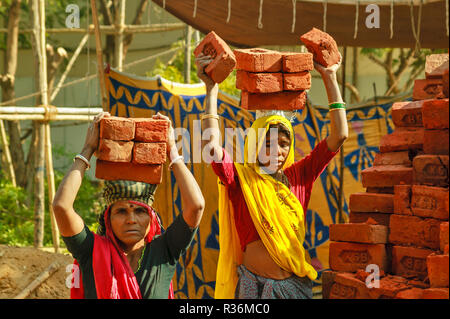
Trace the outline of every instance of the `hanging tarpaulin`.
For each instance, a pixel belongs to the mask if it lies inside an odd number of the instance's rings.
[[[269,45],[300,45],[299,36],[309,31],[314,27],[321,29],[326,27],[326,32],[332,36],[340,46],[355,46],[371,48],[416,48],[417,39],[416,34],[420,34],[420,47],[425,48],[448,48],[448,17],[446,8],[448,0],[413,0],[411,5],[411,0],[380,0],[376,1],[368,0],[264,0],[231,0],[225,1],[189,0],[153,0],[161,7],[165,1],[165,9],[179,19],[206,34],[213,30],[230,45],[251,47]],[[413,13],[416,25],[419,13],[421,10],[421,21],[420,32],[412,28],[410,4],[413,8]],[[375,5],[379,9],[372,9]]]
[[[122,73],[110,68],[105,75],[109,112],[113,115],[127,117],[150,117],[157,112],[165,114],[172,120],[174,128],[184,128],[187,133],[186,139],[191,141],[184,142],[182,152],[188,166],[202,189],[206,202],[206,206],[199,230],[191,247],[180,260],[174,281],[174,289],[176,298],[213,298],[214,292],[219,246],[217,178],[210,165],[203,162],[191,164],[201,158],[201,152],[195,150],[201,137],[199,118],[204,111],[205,95],[205,88],[203,84],[179,84],[157,77],[149,79]],[[349,126],[349,137],[345,145],[344,195],[345,199],[344,211],[347,219],[348,211],[347,203],[349,195],[363,190],[361,184],[361,170],[371,166],[381,138],[392,131],[393,126],[390,116],[390,104],[368,107],[348,112]],[[337,221],[338,204],[335,188],[339,183],[339,159],[334,159],[330,165],[331,177],[324,171],[314,185],[309,206],[306,213],[306,229],[305,247],[311,257],[318,257],[326,270],[328,267],[329,225]],[[220,92],[218,99],[218,111],[222,136],[231,133],[225,129],[239,129],[240,133],[235,135],[235,144],[231,145],[234,138],[223,138],[224,148],[233,150],[237,161],[242,155],[236,144],[243,146],[245,129],[253,122],[255,113],[239,108],[239,100]],[[327,110],[312,109],[318,126],[313,125],[313,119],[306,109],[297,113],[293,119],[293,124],[295,135],[295,159],[299,160],[310,152],[319,141],[329,134],[329,120]],[[162,217],[164,227],[167,227],[182,210],[181,198],[173,175],[165,165],[162,185],[158,187],[154,207]],[[320,276],[315,282],[314,292],[320,290]]]

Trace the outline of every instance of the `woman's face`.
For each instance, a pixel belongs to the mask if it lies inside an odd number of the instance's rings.
[[[282,169],[283,166],[288,156],[290,148],[291,142],[289,136],[284,133],[274,129],[270,129],[266,135],[263,146],[261,147],[260,152],[258,158],[260,167],[264,167],[264,168],[270,175]]]
[[[110,221],[113,233],[122,244],[127,247],[134,245],[144,239],[148,232],[150,227],[150,216],[146,208],[126,201],[117,201],[112,205],[110,213]]]

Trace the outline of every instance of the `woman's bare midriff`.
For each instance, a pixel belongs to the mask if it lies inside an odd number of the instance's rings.
[[[279,267],[271,257],[269,253],[261,240],[257,240],[250,243],[246,246],[246,250],[243,254],[243,265],[254,274],[264,277],[278,280],[282,280],[287,278],[293,275]]]

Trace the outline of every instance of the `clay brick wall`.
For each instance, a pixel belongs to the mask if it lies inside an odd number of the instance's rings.
[[[426,68],[426,78],[415,82],[412,102],[396,102],[392,108],[392,117],[395,127],[394,132],[383,137],[380,143],[380,153],[376,155],[373,166],[362,171],[362,184],[367,189],[366,193],[351,194],[349,202],[350,216],[350,223],[330,226],[330,248],[329,257],[331,270],[323,273],[322,281],[324,298],[339,299],[375,299],[379,298],[412,299],[449,299],[449,260],[448,249],[449,191],[449,120],[449,109],[448,88],[445,92],[445,83],[448,79],[448,54],[428,56]],[[369,273],[365,272],[365,267],[372,263],[378,265],[381,275],[378,288],[369,288],[365,281]]]

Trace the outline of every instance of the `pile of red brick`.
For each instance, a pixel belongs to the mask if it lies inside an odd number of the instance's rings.
[[[310,71],[314,69],[313,60],[313,55],[310,53],[285,53],[259,48],[247,49],[234,50],[237,62],[236,87],[242,91],[241,98],[241,106],[246,109],[253,110],[295,110],[304,108],[306,101],[306,90],[310,89],[311,85],[311,76]]]
[[[100,179],[109,180],[128,180],[144,182],[151,184],[159,184],[162,180],[162,165],[166,162],[167,154],[166,148],[168,136],[169,122],[164,120],[144,119],[133,119],[117,117],[103,118],[100,122],[100,138],[98,150],[96,152],[97,159],[95,176]]]
[[[376,155],[373,166],[362,171],[362,185],[368,192],[351,194],[349,202],[350,216],[350,223],[330,225],[330,241],[329,262],[331,270],[323,273],[322,281],[324,298],[339,299],[369,299],[388,298],[411,299],[449,299],[449,258],[448,251],[449,229],[449,132],[448,65],[448,54],[437,56],[432,56],[427,59],[426,80],[416,80],[412,102],[403,102],[395,103],[392,108],[392,118],[395,125],[394,132],[383,137],[380,144],[380,152]],[[378,265],[381,275],[378,287],[367,287],[366,280],[373,283],[373,278],[368,276],[373,270],[366,272],[366,267],[371,264]],[[432,86],[438,82],[439,87],[423,91],[424,87]],[[424,95],[417,92],[427,92],[426,100],[421,99]]]

